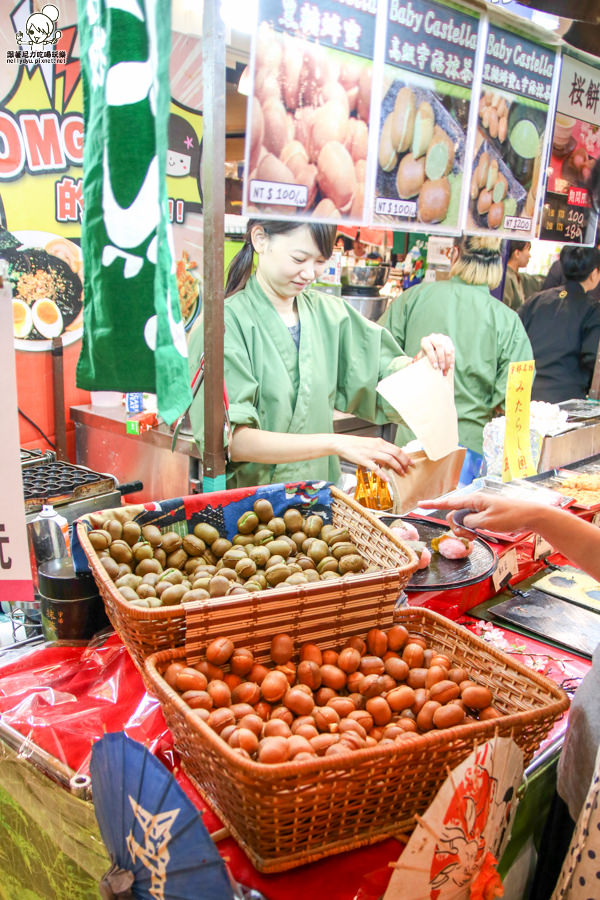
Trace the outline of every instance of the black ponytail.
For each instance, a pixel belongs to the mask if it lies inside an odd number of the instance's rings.
[[[247,232],[243,247],[235,256],[231,261],[228,270],[227,280],[225,290],[225,298],[244,288],[252,272],[254,251],[248,232]]]
[[[243,247],[232,260],[229,267],[225,291],[225,298],[244,288],[252,273],[253,259],[252,231],[257,224],[262,227],[266,235],[270,237],[288,233],[306,225],[309,229],[317,247],[324,258],[327,259],[332,255],[337,226],[311,222],[301,223],[290,221],[281,221],[250,219],[248,222]]]

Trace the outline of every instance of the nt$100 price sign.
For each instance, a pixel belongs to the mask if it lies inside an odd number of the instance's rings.
[[[249,198],[251,203],[262,204],[283,205],[301,207],[306,207],[308,199],[308,189],[306,186],[256,180],[252,180],[250,184]]]

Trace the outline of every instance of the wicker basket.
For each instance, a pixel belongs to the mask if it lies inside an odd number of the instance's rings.
[[[527,764],[557,718],[568,708],[568,697],[554,683],[523,666],[445,618],[424,608],[405,608],[396,612],[395,620],[424,635],[430,646],[449,655],[454,663],[474,673],[477,681],[489,687],[503,716],[491,721],[470,723],[442,731],[431,732],[403,746],[387,744],[338,756],[274,765],[261,764],[238,756],[220,737],[192,713],[177,693],[167,685],[160,673],[169,662],[186,657],[184,649],[159,652],[145,660],[146,675],[159,699],[187,774],[260,871],[280,871],[412,830],[416,814],[423,814],[446,777],[448,769],[460,764],[478,744],[496,735],[513,737],[523,752]],[[290,620],[247,601],[245,615],[240,602],[235,612],[247,622],[244,645],[254,651],[259,662],[267,660],[270,636],[285,629],[293,637],[297,649],[303,642],[316,641],[322,647],[338,648],[350,635],[366,635],[366,624],[386,626],[393,622],[367,598],[343,610],[330,624],[329,639],[324,638],[326,629],[313,608],[301,611]],[[217,633],[235,635],[230,611],[220,607],[211,618],[209,631],[196,637],[203,646]]]
[[[337,527],[345,527],[364,559],[380,568],[379,572],[358,575],[342,580],[316,582],[286,590],[256,592],[253,596],[253,607],[276,594],[279,606],[292,602],[301,606],[306,597],[327,604],[338,605],[341,597],[359,592],[387,605],[390,610],[416,568],[418,560],[414,552],[391,534],[385,525],[351,498],[331,485],[331,512],[333,524]],[[143,661],[147,656],[159,650],[183,646],[186,636],[186,618],[194,611],[197,603],[148,609],[132,607],[122,596],[106,572],[88,538],[88,525],[84,516],[76,525],[77,537],[86,557],[104,602],[108,618],[128,649],[136,665],[144,676]],[[225,601],[224,597],[199,603],[206,614]],[[191,650],[190,661],[195,658]]]

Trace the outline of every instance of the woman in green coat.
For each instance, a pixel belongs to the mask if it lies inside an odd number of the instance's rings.
[[[233,429],[227,478],[228,488],[304,480],[339,480],[341,458],[385,476],[386,467],[403,474],[411,464],[409,457],[398,447],[382,439],[333,433],[333,409],[378,423],[401,420],[374,389],[381,378],[411,362],[389,332],[364,318],[342,299],[312,289],[310,285],[321,274],[332,251],[336,232],[335,226],[250,219],[243,247],[231,263],[226,289],[224,355],[225,378],[229,399],[229,414]],[[453,347],[446,335],[431,335],[423,339],[417,358],[425,354],[446,373],[453,364]],[[203,431],[202,395],[200,391],[190,411],[195,438],[201,446]],[[195,328],[190,340],[190,360],[194,372],[202,352],[203,328]],[[252,273],[256,253],[256,272]]]

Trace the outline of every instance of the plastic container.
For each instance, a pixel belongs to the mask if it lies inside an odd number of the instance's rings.
[[[127,413],[137,413],[142,412],[144,408],[143,397],[143,392],[129,392],[125,394],[125,404]]]
[[[39,564],[38,573],[38,586],[40,597],[42,630],[46,641],[65,643],[88,641],[96,632],[109,625],[102,600],[93,577],[89,574],[76,574],[71,559],[56,559]]]
[[[59,559],[71,553],[71,540],[68,521],[56,511],[50,503],[42,505],[42,510],[29,524],[29,533],[37,565],[50,559]]]

